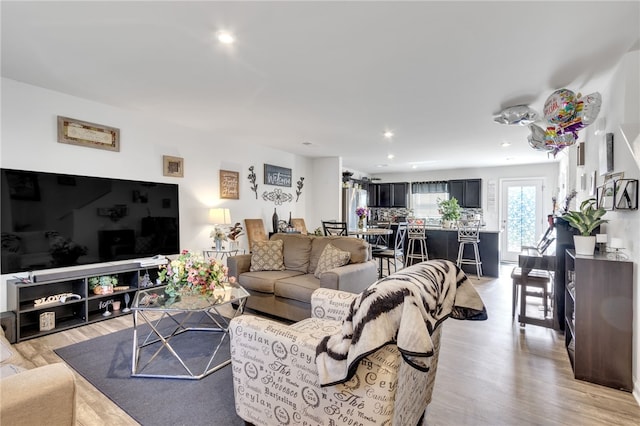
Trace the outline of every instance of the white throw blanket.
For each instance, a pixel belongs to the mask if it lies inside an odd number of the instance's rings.
[[[354,299],[347,317],[343,320],[341,332],[323,339],[317,346],[316,359],[321,386],[329,386],[348,381],[355,372],[361,359],[387,344],[395,343],[407,363],[422,371],[428,371],[433,350],[431,336],[434,330],[447,318],[483,320],[487,318],[484,304],[464,273],[452,262],[444,260],[432,260],[409,267],[376,282]]]

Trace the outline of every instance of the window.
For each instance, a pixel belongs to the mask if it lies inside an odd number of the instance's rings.
[[[414,216],[418,217],[433,218],[440,218],[440,214],[438,211],[438,200],[447,200],[449,196],[448,192],[442,192],[440,193],[424,193],[412,194],[412,205],[414,213]]]

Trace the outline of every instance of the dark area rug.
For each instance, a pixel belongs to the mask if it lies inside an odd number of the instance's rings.
[[[243,420],[236,415],[230,364],[200,380],[131,377],[133,341],[133,329],[131,328],[54,350],[62,359],[138,422],[145,426],[168,425],[244,425]],[[172,338],[171,344],[188,365],[199,373],[204,371],[204,367],[219,340],[219,333],[191,331]],[[165,373],[184,374],[184,370],[166,348],[161,350],[151,364],[141,372],[147,373]],[[230,358],[228,335],[211,365],[216,365],[222,360]],[[140,366],[146,362],[159,346],[156,344],[146,348],[140,357]],[[139,329],[138,338],[143,339],[147,336],[149,329],[146,325]],[[169,326],[174,327],[170,321],[164,320],[161,325],[165,332]]]

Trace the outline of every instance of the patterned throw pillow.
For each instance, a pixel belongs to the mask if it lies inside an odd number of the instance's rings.
[[[319,259],[317,267],[314,276],[319,279],[322,273],[327,271],[347,264],[350,260],[351,253],[348,251],[344,251],[337,248],[331,244],[327,244],[323,250]]]
[[[275,240],[273,241],[259,241],[253,243],[252,248],[250,272],[263,271],[284,270],[285,268],[283,254],[283,240]]]

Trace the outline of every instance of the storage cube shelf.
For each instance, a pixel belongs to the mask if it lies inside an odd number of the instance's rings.
[[[140,267],[138,263],[122,264],[77,270],[71,269],[66,272],[54,272],[34,278],[34,282],[26,282],[22,280],[7,280],[8,308],[16,313],[16,334],[17,342],[53,333],[94,322],[112,318],[130,313],[122,311],[126,307],[124,295],[129,294],[129,307],[134,298],[136,291],[149,283],[141,279],[147,272],[154,287],[158,276],[158,266],[148,267]],[[129,288],[106,294],[96,294],[90,289],[89,278],[104,275],[115,276],[118,280],[117,286]],[[41,314],[51,312],[55,315],[55,328],[48,330],[41,330],[40,321]],[[121,304],[120,310],[114,312],[112,304],[118,300]],[[58,296],[63,294],[74,294],[62,301]],[[46,302],[36,305],[36,301]],[[104,315],[106,311],[110,312],[109,316]]]

